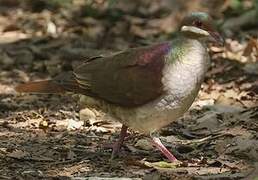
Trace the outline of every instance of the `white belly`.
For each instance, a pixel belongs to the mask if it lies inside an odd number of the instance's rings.
[[[198,92],[199,88],[196,88],[193,92],[184,98],[179,101],[177,101],[171,102],[169,96],[164,96],[150,103],[135,109],[129,111],[125,109],[116,109],[118,110],[120,115],[123,114],[123,116],[121,119],[122,123],[123,123],[135,130],[148,134],[152,132],[156,131],[165,126],[176,120],[180,117],[188,110],[195,98]]]

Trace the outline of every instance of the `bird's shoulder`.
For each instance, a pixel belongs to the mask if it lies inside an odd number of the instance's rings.
[[[127,67],[132,66],[145,66],[154,63],[155,61],[159,61],[171,51],[171,43],[169,42],[161,42],[163,43],[159,43],[152,45],[147,46],[132,48],[128,49],[128,50],[117,52],[111,55],[102,55],[91,57],[85,60],[81,65],[74,69],[75,74],[76,73],[80,73],[80,69],[81,70],[87,67],[85,66],[90,66],[96,64],[96,65],[107,64],[111,64],[115,67],[119,66],[119,67],[123,66]]]

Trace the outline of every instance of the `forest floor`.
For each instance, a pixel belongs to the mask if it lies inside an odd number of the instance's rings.
[[[152,179],[258,179],[258,73],[258,27],[242,29],[226,29],[226,47],[216,47],[210,44],[210,54],[212,58],[212,66],[208,72],[198,97],[184,117],[164,128],[160,132],[161,139],[168,148],[175,152],[182,165],[172,165],[154,148],[148,142],[148,137],[131,130],[119,156],[110,162],[111,150],[107,148],[106,144],[114,142],[118,137],[121,124],[99,111],[87,108],[82,102],[83,97],[75,94],[51,95],[20,94],[15,92],[14,87],[20,83],[51,78],[63,71],[68,71],[88,57],[104,54],[171,39],[183,16],[191,11],[198,10],[208,11],[218,19],[225,20],[231,18],[221,14],[230,10],[229,5],[212,3],[200,6],[200,1],[183,2],[179,1],[152,1],[148,3],[144,1],[131,2],[127,1],[117,2],[93,1],[89,6],[83,1],[74,1],[78,3],[59,7],[46,1],[33,1],[27,3],[14,0],[10,1],[0,1],[0,143],[0,179],[86,179],[102,177]],[[246,3],[247,8],[252,8],[250,4]],[[170,2],[177,3],[175,7]]]

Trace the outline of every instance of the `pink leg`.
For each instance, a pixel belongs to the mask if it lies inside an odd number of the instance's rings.
[[[118,141],[115,143],[114,142],[112,154],[111,156],[111,159],[113,159],[119,152],[126,136],[128,127],[124,125],[122,125],[122,126],[119,137]]]
[[[172,162],[178,161],[174,155],[163,145],[159,138],[155,137],[152,137],[153,143],[162,153],[164,155]]]

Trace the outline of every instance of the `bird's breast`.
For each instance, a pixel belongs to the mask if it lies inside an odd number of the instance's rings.
[[[187,97],[191,97],[196,94],[196,90],[198,92],[206,72],[209,66],[209,57],[206,48],[200,43],[194,41],[193,43],[197,43],[188,48],[188,53],[186,53],[178,59],[171,59],[172,63],[166,65],[163,71],[162,82],[164,90],[169,98],[170,103],[183,101]]]

